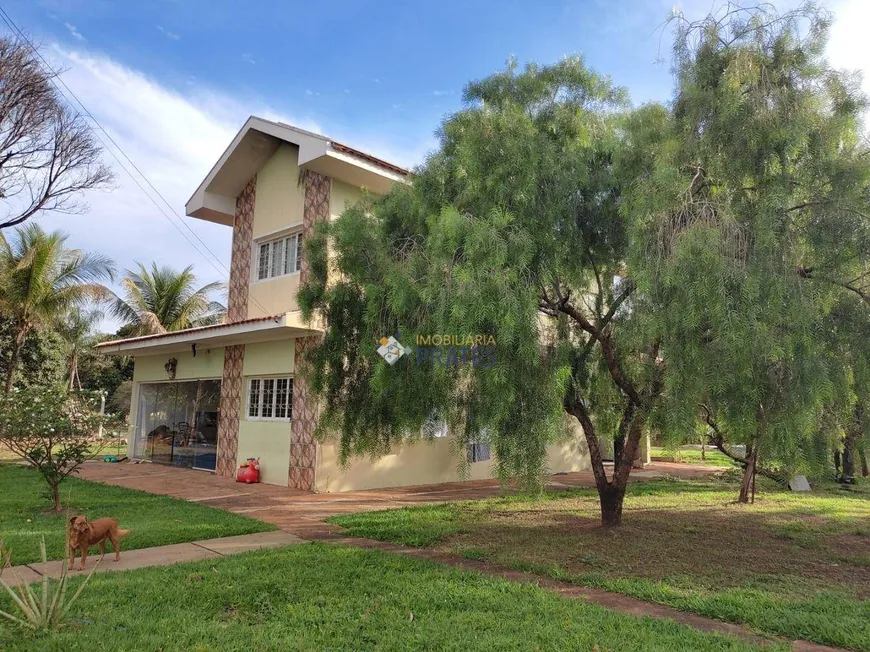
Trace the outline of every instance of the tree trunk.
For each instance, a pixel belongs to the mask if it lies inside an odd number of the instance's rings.
[[[849,478],[855,476],[855,440],[854,433],[848,433],[843,441],[842,466],[842,478]]]
[[[631,455],[632,459],[637,447],[636,435],[643,427],[632,428],[625,439],[625,443],[620,456],[615,459],[614,478],[608,481],[604,465],[599,442],[595,426],[587,409],[581,400],[568,408],[569,413],[578,419],[583,429],[589,452],[591,464],[600,501],[602,527],[609,527],[621,525],[622,510],[627,482],[631,467],[631,460],[626,466],[622,461],[626,455]]]
[[[748,504],[753,493],[753,487],[756,471],[757,451],[758,447],[756,446],[749,450],[746,459],[746,464],[741,484],[740,493],[738,498],[738,502],[744,504]]]
[[[842,477],[851,478],[856,475],[856,455],[860,455],[859,443],[863,435],[864,412],[863,406],[860,402],[856,404],[852,422],[846,430],[846,434],[843,441],[842,464]]]
[[[706,461],[706,441],[705,437],[702,436],[700,441],[701,445],[701,452],[700,456],[702,461]]]
[[[614,438],[613,442],[614,452],[614,463],[621,458],[625,442],[625,438],[619,436]]]
[[[58,512],[62,511],[61,501],[61,497],[59,489],[59,482],[55,482],[49,481],[51,494],[53,505],[53,511]]]
[[[867,457],[866,450],[861,450],[860,452],[862,472],[862,476],[866,477],[870,476],[870,469],[868,469],[868,462]]]
[[[5,383],[5,392],[9,393],[12,389],[15,374],[23,347],[25,339],[24,331],[21,331],[16,337],[15,343],[12,349],[8,365]]]
[[[600,499],[602,526],[607,527],[617,526],[621,525],[622,512],[626,486],[617,486],[612,483],[608,483],[606,490],[599,492]]]

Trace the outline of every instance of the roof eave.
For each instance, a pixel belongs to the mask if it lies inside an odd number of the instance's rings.
[[[406,180],[407,170],[316,134],[290,126],[251,116],[212,168],[185,205],[187,216],[231,226],[234,219],[235,199],[247,183],[276,151],[282,141],[299,146],[298,165],[368,190],[376,194],[385,194],[394,183]]]
[[[210,327],[189,329],[155,336],[145,336],[101,343],[95,347],[101,354],[134,356],[153,355],[189,351],[194,344],[200,349],[209,349],[241,344],[275,341],[318,334],[323,330],[318,320],[307,322],[303,321],[299,312],[293,312],[264,318]]]

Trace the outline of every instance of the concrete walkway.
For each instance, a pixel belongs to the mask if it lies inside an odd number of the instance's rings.
[[[115,563],[111,545],[107,545],[107,552],[96,572],[120,571],[136,569],[153,566],[165,566],[177,563],[219,558],[225,556],[265,548],[274,548],[303,543],[303,539],[282,530],[153,547],[126,551],[122,548],[120,561]],[[55,579],[61,576],[63,561],[51,561],[47,563],[34,563],[13,567],[4,571],[3,576],[7,583],[22,580],[27,583],[40,581],[45,574]],[[90,554],[84,571],[72,570],[70,576],[87,574],[95,565],[99,559],[99,554]],[[80,560],[76,559],[75,570]]]

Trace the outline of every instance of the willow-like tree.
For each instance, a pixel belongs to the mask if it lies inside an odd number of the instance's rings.
[[[656,341],[619,335],[642,305],[627,306],[635,284],[619,279],[626,251],[626,222],[619,214],[621,171],[646,159],[641,145],[628,156],[620,155],[619,125],[627,94],[573,58],[551,66],[515,67],[466,86],[465,108],[442,123],[439,147],[409,182],[384,197],[348,210],[331,224],[323,224],[308,248],[313,278],[298,297],[306,313],[321,312],[328,324],[323,342],[312,354],[310,380],[326,404],[320,431],[341,433],[341,455],[382,454],[394,444],[431,435],[433,422],[445,420],[459,447],[487,438],[495,454],[497,475],[536,484],[546,465],[546,445],[564,433],[562,426],[575,417],[582,424],[601,500],[603,524],[620,524],[625,489],[643,430],[662,381]],[[494,365],[439,364],[414,346],[417,337],[436,334],[491,335],[496,340]],[[376,354],[379,338],[394,334],[413,351],[390,366]],[[608,478],[598,438],[617,439],[615,469]]]
[[[655,414],[664,431],[679,439],[693,428],[700,415],[712,430],[714,442],[746,468],[738,500],[749,502],[758,468],[773,476],[787,474],[828,448],[819,441],[823,409],[835,396],[825,329],[830,327],[830,306],[837,293],[850,292],[833,243],[845,237],[852,248],[867,214],[870,161],[860,135],[861,116],[866,104],[853,79],[829,67],[824,58],[830,16],[811,5],[780,15],[768,6],[748,10],[729,6],[722,14],[691,24],[678,19],[675,59],[677,90],[672,114],[650,173],[642,177],[622,209],[647,216],[632,235],[631,267],[642,295],[654,305],[643,330],[659,339],[668,368],[663,399]],[[732,444],[743,444],[745,455],[730,449]]]
[[[830,311],[825,340],[830,354],[830,365],[836,389],[832,399],[826,404],[822,422],[822,429],[835,444],[836,471],[844,478],[853,478],[860,468],[862,476],[870,475],[867,459],[867,451],[870,446],[870,338],[866,337],[870,330],[870,309],[854,294],[842,293],[836,299]]]

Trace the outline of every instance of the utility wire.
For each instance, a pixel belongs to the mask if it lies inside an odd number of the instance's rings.
[[[219,258],[185,221],[177,214],[172,206],[102,125],[64,81],[54,71],[48,62],[7,13],[0,4],[0,17],[11,31],[19,36],[42,62],[49,72],[48,78],[62,96],[66,97],[57,82],[63,87],[81,108],[87,116],[99,129],[150,188],[162,201],[171,212],[166,212],[107,144],[98,131],[86,121],[85,122],[104,147],[113,157],[119,165],[169,222],[180,233],[196,252],[214,268],[221,277],[226,276],[229,284],[231,272],[220,260]],[[179,227],[172,217],[176,217],[212,257],[222,269],[218,268],[212,260],[201,251]],[[254,297],[249,294],[249,298],[268,316],[269,311]],[[71,107],[80,117],[84,117],[73,102],[66,98]]]

